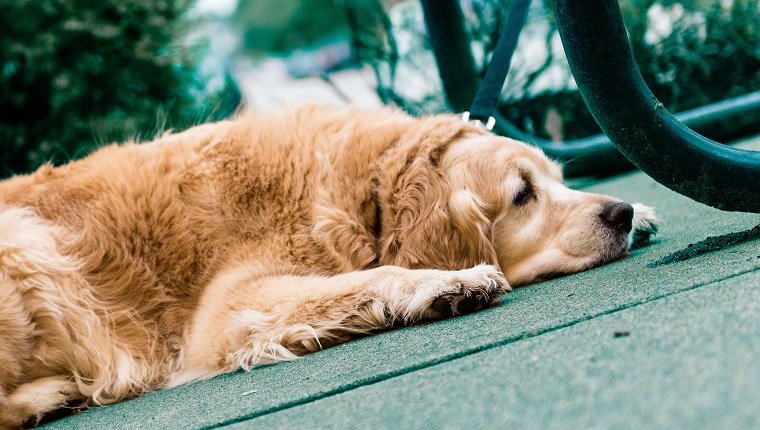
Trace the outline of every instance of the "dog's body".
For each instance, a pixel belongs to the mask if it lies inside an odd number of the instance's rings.
[[[0,182],[0,402],[0,427],[16,427],[68,403],[111,403],[160,387],[171,386],[262,363],[290,359],[361,334],[426,319],[467,312],[497,303],[509,284],[517,285],[556,275],[575,272],[625,256],[631,208],[610,198],[564,189],[558,167],[533,148],[489,133],[449,116],[415,119],[391,110],[367,112],[308,106],[266,117],[243,115],[236,120],[201,126],[145,144],[106,147],[80,161],[56,168],[45,166],[32,174]],[[653,217],[637,220],[651,227]]]

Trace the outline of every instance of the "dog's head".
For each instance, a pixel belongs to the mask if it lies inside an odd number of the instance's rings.
[[[657,221],[652,210],[644,205],[632,205],[608,196],[572,190],[564,185],[560,166],[546,157],[539,149],[514,140],[462,127],[456,133],[441,123],[439,127],[425,130],[415,139],[423,143],[415,154],[407,158],[405,167],[394,176],[392,199],[396,205],[390,214],[396,227],[383,242],[383,262],[414,267],[432,267],[451,268],[486,262],[498,265],[512,286],[521,285],[585,270],[628,255],[629,239],[634,233],[645,236],[656,231]]]

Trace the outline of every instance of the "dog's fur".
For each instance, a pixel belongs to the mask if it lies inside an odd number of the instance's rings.
[[[490,133],[447,115],[416,119],[394,110],[366,111],[306,106],[264,117],[246,113],[231,121],[203,125],[147,143],[107,146],[84,159],[56,168],[46,165],[30,175],[13,177],[0,185],[0,427],[18,427],[66,404],[108,404],[162,387],[172,386],[259,364],[287,360],[371,332],[417,321],[464,313],[497,303],[509,287],[583,270],[627,255],[627,232],[605,225],[599,213],[618,200],[564,188],[560,168],[535,148]],[[655,226],[652,212],[634,221],[642,230]]]

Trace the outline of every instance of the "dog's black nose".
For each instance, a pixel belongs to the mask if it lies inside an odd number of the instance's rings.
[[[601,219],[608,225],[617,230],[627,233],[631,231],[634,208],[630,204],[623,202],[619,202],[617,203],[612,203],[606,206],[602,211],[600,215]]]

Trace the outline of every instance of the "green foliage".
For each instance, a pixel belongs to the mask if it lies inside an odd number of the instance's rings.
[[[309,48],[320,41],[333,37],[346,35],[348,31],[345,13],[343,9],[343,0],[240,0],[234,18],[239,31],[243,36],[243,47],[250,52],[257,53],[282,54],[295,49]]]
[[[193,67],[200,54],[199,50],[186,51],[177,44],[180,26],[188,21],[183,17],[191,3],[182,0],[0,0],[0,110],[0,145],[2,157],[0,176],[29,171],[47,161],[59,162],[84,155],[100,143],[131,138],[150,137],[162,128],[186,126],[210,116],[224,96],[220,93],[210,94],[204,109],[196,99],[203,90]]]
[[[755,0],[737,0],[729,2],[696,0],[678,1],[629,0],[621,4],[634,55],[646,82],[662,102],[671,110],[678,111],[754,91],[760,90],[760,4]],[[674,18],[672,30],[658,42],[647,41],[647,26],[652,24],[645,12],[657,7]]]

